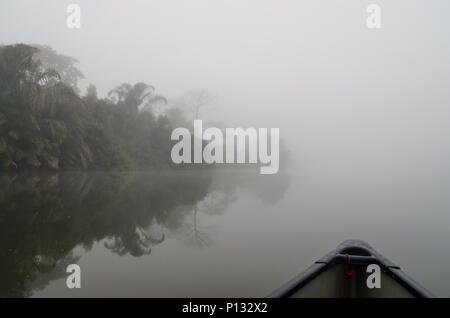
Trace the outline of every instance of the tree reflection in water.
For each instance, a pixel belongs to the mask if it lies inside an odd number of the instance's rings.
[[[245,174],[242,170],[235,172],[204,169],[200,170],[188,170],[122,173],[116,172],[100,172],[92,173],[70,172],[55,174],[40,174],[0,175],[0,297],[30,297],[34,291],[45,288],[49,282],[66,276],[65,269],[68,264],[77,263],[79,258],[73,251],[75,247],[80,246],[89,251],[96,242],[103,241],[104,247],[116,254],[138,257],[150,254],[153,246],[164,243],[166,231],[182,233],[187,243],[199,247],[206,247],[212,245],[212,230],[200,226],[199,219],[201,215],[225,213],[227,205],[236,200],[239,189],[244,187],[264,201],[276,202],[290,185],[286,175],[274,175],[269,182],[261,184],[258,173]]]

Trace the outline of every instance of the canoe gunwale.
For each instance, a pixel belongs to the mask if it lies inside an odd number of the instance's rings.
[[[380,254],[368,244],[360,240],[347,240],[342,243],[335,249],[317,261],[301,273],[267,296],[269,298],[284,298],[289,297],[306,285],[312,280],[328,269],[332,266],[338,264],[348,264],[361,265],[378,264],[386,274],[390,276],[413,295],[419,298],[431,298],[435,296],[402,271],[400,267],[396,265]]]

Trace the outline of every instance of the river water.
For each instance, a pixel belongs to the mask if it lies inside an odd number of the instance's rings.
[[[450,278],[446,270],[449,264],[448,227],[450,217],[446,210],[450,201],[433,191],[432,179],[426,184],[413,182],[411,174],[400,178],[403,188],[398,184],[367,183],[363,177],[336,175],[336,170],[323,171],[318,175],[311,164],[308,172],[297,169],[281,170],[277,175],[260,175],[258,169],[206,169],[120,173],[110,172],[2,175],[0,203],[1,253],[0,296],[71,297],[127,296],[146,297],[247,297],[265,296],[346,239],[357,238],[365,240],[433,292],[441,296],[450,296],[450,290],[445,282]],[[72,263],[80,264],[82,276],[80,289],[67,289],[65,267]]]

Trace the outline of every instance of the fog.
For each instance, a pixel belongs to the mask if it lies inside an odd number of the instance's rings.
[[[385,141],[392,132],[409,128],[419,133],[411,124],[426,129],[436,119],[441,118],[449,96],[446,90],[449,77],[449,27],[445,14],[450,5],[444,1],[427,2],[423,1],[378,1],[382,9],[382,29],[370,30],[365,26],[367,1],[197,1],[77,1],[81,8],[81,29],[69,29],[66,25],[66,8],[70,1],[5,1],[0,3],[0,40],[2,44],[23,43],[49,44],[59,52],[77,58],[86,77],[81,86],[94,83],[102,95],[120,83],[144,81],[155,86],[160,93],[172,99],[192,89],[204,89],[213,92],[222,112],[208,115],[227,119],[230,124],[258,125],[283,128],[285,139],[294,134],[296,140],[307,132],[316,134],[318,138],[336,138],[332,144],[351,137],[356,129],[359,134]]]
[[[448,176],[448,114],[450,71],[450,28],[446,16],[450,6],[446,1],[378,1],[382,9],[382,29],[370,30],[365,25],[367,1],[180,1],[78,1],[81,8],[81,29],[69,29],[66,25],[68,1],[20,1],[3,1],[0,5],[0,40],[2,44],[29,43],[49,44],[59,52],[76,58],[86,78],[81,84],[82,90],[89,83],[95,84],[102,96],[119,83],[143,81],[155,86],[159,93],[169,98],[176,98],[187,91],[201,89],[213,93],[215,101],[214,110],[203,114],[205,118],[220,118],[230,126],[279,127],[281,136],[295,155],[295,165],[299,170],[328,172],[338,183],[347,182],[341,177],[371,179],[378,183],[381,175],[393,182],[404,173],[431,173],[438,179]]]
[[[300,195],[301,207],[307,213],[317,212],[324,219],[331,214],[347,218],[352,225],[364,224],[363,228],[370,228],[369,220],[380,227],[368,237],[382,245],[388,239],[426,241],[421,247],[431,249],[438,240],[448,240],[444,233],[449,230],[450,152],[450,24],[448,20],[449,1],[390,1],[330,0],[326,1],[266,0],[159,0],[145,1],[77,0],[81,8],[81,29],[69,29],[66,25],[66,7],[71,1],[2,0],[0,4],[0,44],[26,43],[48,44],[60,53],[77,58],[85,78],[80,85],[82,94],[89,83],[96,85],[100,95],[105,96],[109,90],[124,82],[134,83],[142,81],[155,86],[158,93],[172,100],[190,90],[206,90],[214,96],[214,109],[201,115],[206,119],[219,119],[231,127],[280,127],[280,136],[291,153],[292,196]],[[373,1],[381,6],[382,28],[373,30],[366,27],[366,6]],[[331,238],[345,238],[362,231],[343,229]],[[405,220],[409,221],[407,228],[392,225]],[[380,210],[384,221],[374,221]],[[382,239],[385,229],[391,233]]]

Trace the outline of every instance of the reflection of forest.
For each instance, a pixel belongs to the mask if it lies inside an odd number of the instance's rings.
[[[288,179],[280,174],[268,177],[272,180],[261,184],[258,173],[243,173],[244,169],[222,171],[200,170],[124,173],[99,172],[95,173],[68,172],[57,174],[42,174],[0,175],[0,252],[0,297],[19,297],[30,296],[33,290],[43,288],[52,280],[65,277],[65,265],[77,262],[78,257],[73,254],[73,249],[79,245],[88,250],[98,241],[103,240],[106,248],[119,255],[129,254],[137,257],[151,253],[151,247],[164,241],[166,231],[185,233],[189,242],[197,246],[207,246],[211,242],[210,235],[196,225],[201,213],[217,214],[226,210],[227,205],[235,199],[240,187],[245,187],[266,202],[277,202],[288,186]]]

